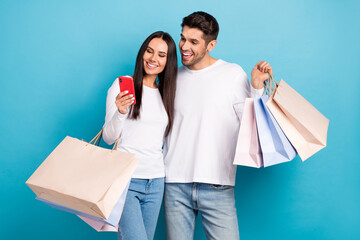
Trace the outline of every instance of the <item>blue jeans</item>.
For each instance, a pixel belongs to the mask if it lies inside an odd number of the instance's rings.
[[[167,240],[192,240],[194,234],[195,222],[198,212],[200,213],[205,232],[207,239],[228,240],[235,240],[239,239],[239,233],[236,210],[234,192],[234,187],[230,186],[201,183],[165,183],[165,195],[164,200],[167,236]]]
[[[119,224],[118,239],[125,240],[152,240],[154,236],[164,191],[164,178],[148,179],[133,179],[131,180],[123,211]]]

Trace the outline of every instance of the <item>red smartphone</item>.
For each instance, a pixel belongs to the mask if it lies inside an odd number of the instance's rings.
[[[130,77],[126,77],[120,76],[119,79],[120,90],[121,92],[128,91],[128,94],[125,95],[127,95],[132,94],[135,99],[135,95],[133,79]],[[133,100],[135,101],[131,104],[134,105],[136,104],[136,99]]]

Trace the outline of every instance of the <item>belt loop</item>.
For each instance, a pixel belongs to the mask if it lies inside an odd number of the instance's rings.
[[[146,192],[150,189],[152,181],[152,179],[147,179],[146,190]]]

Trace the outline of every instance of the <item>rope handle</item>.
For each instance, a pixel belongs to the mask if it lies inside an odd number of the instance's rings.
[[[269,71],[268,70],[269,79],[265,81],[265,87],[263,95],[273,95],[275,92],[278,86],[278,84],[273,78]]]
[[[111,152],[117,149],[119,140],[119,138],[116,139],[118,140],[116,140],[112,149]]]
[[[92,144],[93,143],[95,145],[100,142],[103,130],[103,129],[87,144]]]
[[[97,146],[98,146],[100,142],[102,137],[103,129],[88,143],[87,143],[86,147],[89,144],[93,144]],[[119,140],[120,137],[118,137],[114,144],[112,150],[110,151],[116,150],[118,146]]]

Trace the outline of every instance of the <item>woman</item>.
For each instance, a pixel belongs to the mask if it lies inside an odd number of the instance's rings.
[[[120,135],[118,150],[135,153],[139,163],[131,180],[119,226],[118,239],[153,239],[162,200],[164,188],[164,179],[165,175],[162,150],[163,138],[167,136],[171,130],[174,116],[174,102],[176,86],[177,64],[176,46],[171,36],[167,33],[159,31],[152,34],[144,41],[137,55],[135,70],[133,77],[135,92],[135,97],[120,90],[118,78],[114,82],[108,92],[107,98],[105,123],[103,133],[103,138],[106,143],[113,144]],[[132,105],[135,99],[136,104]]]

